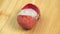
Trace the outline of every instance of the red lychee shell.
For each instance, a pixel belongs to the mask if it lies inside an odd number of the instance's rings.
[[[35,26],[36,19],[30,16],[19,15],[17,18],[19,25],[20,25],[25,29],[29,29],[33,28],[34,24]]]

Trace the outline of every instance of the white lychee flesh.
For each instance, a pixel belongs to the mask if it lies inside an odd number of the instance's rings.
[[[18,15],[23,15],[30,16],[36,18],[38,17],[38,15],[36,11],[30,8],[28,9],[24,9],[19,12]]]

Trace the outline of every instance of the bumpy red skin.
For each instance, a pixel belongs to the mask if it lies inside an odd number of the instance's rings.
[[[35,26],[36,19],[30,16],[21,15],[20,14],[17,18],[19,25],[20,25],[25,29],[29,29],[33,28],[34,24]]]
[[[35,5],[31,4],[28,4],[22,8],[22,10],[31,8],[32,9],[36,11],[38,15],[39,15],[38,18],[36,19],[30,16],[20,15],[17,16],[17,20],[19,24],[20,25],[25,29],[29,29],[34,28],[32,27],[36,24],[34,23],[39,20],[39,18],[40,14],[39,16],[40,13],[39,10]]]

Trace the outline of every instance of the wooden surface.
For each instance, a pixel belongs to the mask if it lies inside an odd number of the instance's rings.
[[[60,0],[0,0],[0,34],[60,34]],[[28,4],[29,3],[35,4],[40,10],[40,14],[41,14],[40,20],[36,23],[36,25],[33,29],[29,30],[27,30],[27,31],[21,28],[18,24],[16,20],[16,16],[17,14],[24,5]]]

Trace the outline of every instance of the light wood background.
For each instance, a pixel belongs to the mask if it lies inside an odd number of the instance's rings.
[[[0,0],[0,34],[60,34],[60,0]],[[27,4],[30,3],[34,4],[40,9],[40,13],[41,15],[40,19],[36,24],[36,25],[33,29],[29,30],[25,30],[21,28],[18,24],[16,20],[16,16],[17,14],[21,9],[21,8]]]

